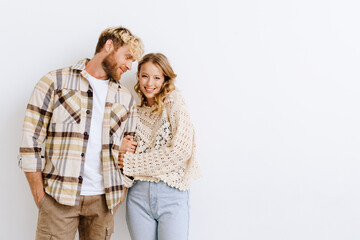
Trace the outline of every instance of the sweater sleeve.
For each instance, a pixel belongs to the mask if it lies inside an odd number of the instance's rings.
[[[176,92],[176,97],[166,102],[166,107],[168,110],[168,116],[171,127],[172,137],[170,144],[163,146],[159,149],[150,151],[150,152],[138,154],[126,153],[124,159],[124,173],[129,176],[157,176],[165,174],[177,169],[188,161],[192,154],[194,134],[194,130],[187,110],[183,98]]]
[[[29,102],[27,106],[23,128],[23,135],[20,148],[19,165],[25,172],[38,172],[43,170],[46,161],[41,156],[42,143],[44,142],[46,135],[48,125],[52,116],[54,93],[54,83],[51,78],[51,74],[48,74],[39,81],[35,87]]]

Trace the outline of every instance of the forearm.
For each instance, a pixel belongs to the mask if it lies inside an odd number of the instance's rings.
[[[38,206],[39,203],[41,199],[45,194],[43,180],[42,176],[42,172],[25,172],[26,177],[29,183],[30,188],[36,204]]]
[[[124,159],[124,174],[131,176],[149,176],[151,177],[165,174],[170,172],[178,168],[186,162],[190,158],[191,154],[191,150],[184,152],[178,151],[173,148],[169,148],[164,146],[160,149],[148,153],[134,154],[129,153],[125,154]]]

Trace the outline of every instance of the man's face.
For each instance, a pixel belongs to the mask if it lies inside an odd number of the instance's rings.
[[[107,75],[115,80],[120,80],[122,74],[126,72],[127,70],[131,70],[132,64],[135,60],[129,49],[130,49],[130,45],[126,44],[119,48],[115,51],[114,50],[106,56],[102,62],[102,66]]]

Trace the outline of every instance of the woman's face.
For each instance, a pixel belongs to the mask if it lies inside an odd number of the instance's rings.
[[[155,97],[160,91],[165,79],[163,74],[161,70],[154,64],[150,62],[147,62],[142,65],[139,73],[138,74],[138,78],[140,86],[140,89],[145,96],[147,100],[149,106],[152,106],[155,102]]]

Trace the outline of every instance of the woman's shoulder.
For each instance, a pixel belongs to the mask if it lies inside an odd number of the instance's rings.
[[[178,103],[182,103],[182,104],[184,103],[184,99],[179,90],[173,90],[173,91],[169,93],[164,102],[166,104]]]

